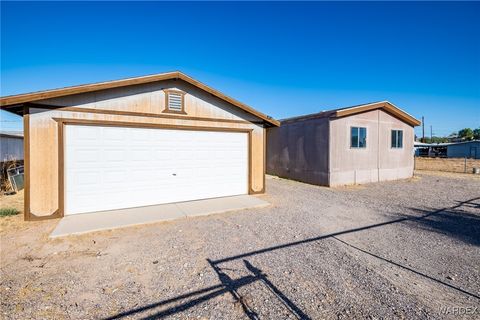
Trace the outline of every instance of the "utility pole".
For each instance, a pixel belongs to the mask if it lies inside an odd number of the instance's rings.
[[[424,116],[422,116],[422,142],[425,143],[425,133],[424,120]]]
[[[430,143],[433,143],[433,132],[432,125],[430,125],[430,136],[431,138]]]

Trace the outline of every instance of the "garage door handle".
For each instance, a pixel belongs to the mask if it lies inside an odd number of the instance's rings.
[[[171,175],[175,176],[178,174],[174,173]]]

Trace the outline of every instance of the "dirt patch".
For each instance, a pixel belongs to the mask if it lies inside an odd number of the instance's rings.
[[[414,173],[416,174],[425,175],[443,177],[455,179],[478,180],[476,181],[480,181],[480,174],[464,173],[447,172],[441,171],[420,170]]]
[[[12,231],[24,229],[27,229],[32,226],[24,221],[23,213],[24,209],[24,191],[22,190],[17,193],[13,195],[0,195],[0,208],[13,208],[18,210],[20,214],[13,216],[8,216],[0,217],[0,234],[8,231]]]
[[[333,189],[267,177],[267,193],[263,198],[273,206],[209,216],[53,239],[47,237],[59,220],[24,222],[21,216],[0,218],[13,223],[3,226],[0,235],[0,295],[0,319],[47,319],[136,318],[215,319],[257,317],[263,319],[310,318],[315,319],[380,318],[432,319],[446,317],[440,311],[445,307],[475,307],[479,306],[480,278],[480,180],[417,172],[414,179],[371,184],[356,188]]]
[[[13,195],[0,195],[0,207],[3,208],[14,208],[18,210],[19,210],[19,212],[23,213],[24,208],[23,203],[24,205],[24,191],[22,190],[17,193]]]

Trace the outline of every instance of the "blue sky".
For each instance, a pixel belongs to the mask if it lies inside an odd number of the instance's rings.
[[[389,2],[330,2],[234,3],[80,2],[1,2],[1,96],[52,88],[176,70],[180,70],[209,85],[276,118],[281,118],[334,108],[382,100],[389,100],[418,118],[424,116],[428,134],[432,124],[435,135],[446,135],[462,127],[480,127],[480,3],[420,2],[395,3]],[[1,129],[17,129],[20,123],[17,119],[1,111]]]

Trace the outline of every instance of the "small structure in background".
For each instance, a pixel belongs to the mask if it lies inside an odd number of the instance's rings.
[[[414,144],[415,156],[420,157],[430,157],[435,158],[437,157],[442,158],[446,158],[447,156],[447,149],[445,145],[445,143],[430,143],[414,142]]]
[[[480,140],[475,140],[471,141],[468,141],[448,144],[446,147],[447,149],[447,157],[450,158],[465,158],[463,157],[474,159],[480,159]]]
[[[4,131],[0,131],[0,162],[11,161],[12,159],[19,160],[23,161],[24,157],[24,150],[23,146],[24,140],[22,132]]]
[[[446,143],[432,144],[417,142],[414,143],[416,156],[425,157],[455,158],[480,159],[480,140],[474,140],[470,141],[466,141],[451,143]]]
[[[23,189],[23,177],[24,143],[23,132],[0,131],[0,190],[14,193]]]

